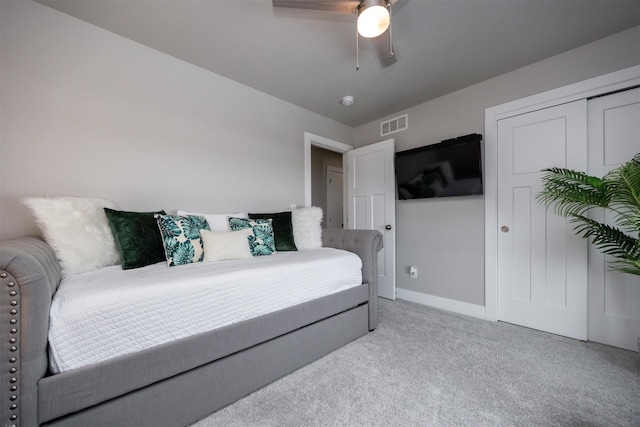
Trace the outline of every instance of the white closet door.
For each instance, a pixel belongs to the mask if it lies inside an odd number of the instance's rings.
[[[553,166],[584,170],[587,166],[587,112],[586,99],[500,120],[498,124],[498,260],[498,320],[504,321],[578,339],[587,339],[587,248],[585,240],[575,236],[571,224],[564,218],[538,204],[535,198],[541,188],[541,170]]]
[[[640,336],[640,277],[611,271],[607,264],[610,259],[591,245],[589,251],[589,289],[588,334],[589,340],[637,351],[636,339]],[[631,159],[635,154],[640,152],[640,88],[592,99],[588,102],[589,125],[589,175],[602,176]],[[612,219],[609,214],[600,211],[592,213],[592,218],[598,221],[612,223]]]

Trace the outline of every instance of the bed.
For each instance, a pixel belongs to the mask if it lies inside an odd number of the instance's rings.
[[[135,292],[122,300],[117,285],[107,293],[116,301],[121,300],[121,323],[108,329],[88,332],[83,340],[90,341],[98,335],[116,337],[121,330],[120,348],[107,340],[97,348],[109,347],[109,355],[93,355],[78,363],[60,352],[48,335],[54,327],[63,330],[62,336],[68,336],[76,327],[64,332],[65,325],[85,325],[87,313],[100,313],[98,308],[90,308],[78,317],[50,325],[50,314],[73,283],[65,280],[61,286],[61,269],[53,249],[39,237],[25,237],[0,243],[0,317],[3,343],[0,347],[0,382],[2,389],[1,417],[4,426],[29,426],[40,425],[63,426],[112,425],[126,426],[188,425],[289,373],[374,330],[377,324],[377,273],[378,252],[382,246],[382,235],[375,230],[322,230],[323,247],[315,258],[331,257],[349,252],[357,255],[360,272],[349,281],[317,294],[313,293],[263,311],[259,304],[241,304],[252,307],[247,313],[232,316],[216,325],[198,325],[197,316],[186,315],[177,302],[172,314],[172,304],[160,303],[143,296],[135,303]],[[170,340],[146,342],[145,333],[134,332],[127,314],[132,310],[141,310],[138,304],[146,299],[153,312],[165,305],[167,323],[149,336],[171,335]],[[164,282],[164,289],[176,289],[175,278],[167,277],[166,271],[177,274],[178,269],[165,269],[163,273],[151,266],[136,271],[137,275],[151,277],[151,282]],[[239,300],[234,295],[226,302],[203,303],[202,311],[220,311],[250,297],[245,295]],[[257,295],[257,302],[275,293],[285,277],[266,270],[268,275],[276,278],[272,289]],[[293,254],[281,254],[285,262],[292,262],[284,269],[300,276],[301,270],[294,268]],[[102,278],[87,275],[98,281],[122,273],[113,267],[102,272]],[[197,277],[207,276],[201,266],[187,267]],[[265,257],[253,265],[267,270],[271,262]],[[306,251],[304,257],[313,258],[314,251]],[[97,352],[81,349],[80,354]],[[131,283],[119,286],[136,288]],[[287,299],[281,294],[275,301]],[[239,271],[253,270],[244,266]],[[249,275],[249,282],[257,277]]]

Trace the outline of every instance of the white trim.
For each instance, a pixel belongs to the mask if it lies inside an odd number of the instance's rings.
[[[497,132],[498,120],[562,104],[640,85],[640,65],[638,65],[573,84],[485,109],[484,197],[485,205],[485,312],[487,320],[498,321],[498,303],[497,272],[498,267],[497,250],[497,235],[498,231],[497,214],[497,164],[498,160],[497,139]]]
[[[341,142],[337,141],[307,132],[304,132],[304,184],[305,206],[311,206],[311,147],[312,145],[340,153],[344,153],[353,149],[353,146],[348,145]]]
[[[455,300],[436,296],[417,292],[399,288],[396,288],[396,297],[405,300],[449,311],[482,319],[485,319],[485,307]]]

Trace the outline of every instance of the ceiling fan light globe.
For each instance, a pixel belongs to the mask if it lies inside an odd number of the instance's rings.
[[[387,30],[390,24],[390,15],[388,9],[384,6],[384,2],[375,2],[375,4],[368,6],[368,2],[365,1],[358,14],[357,25],[358,32],[362,37],[369,38],[373,38],[379,36]]]

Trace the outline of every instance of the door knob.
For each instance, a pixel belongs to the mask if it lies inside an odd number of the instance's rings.
[[[391,230],[392,228],[392,226],[390,225],[386,225],[385,228],[387,230]]]
[[[502,226],[501,229],[501,231],[505,233],[509,232],[509,227],[507,226]]]

